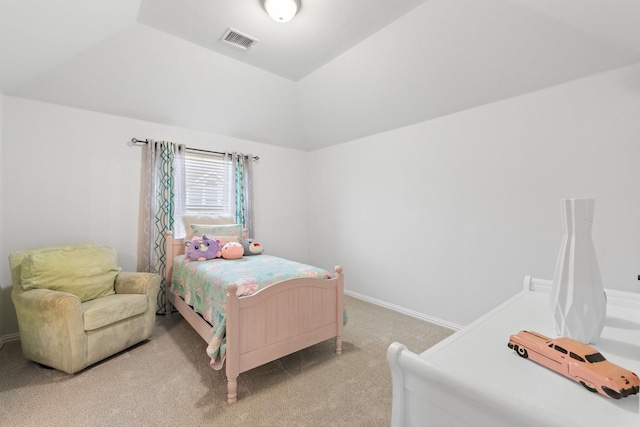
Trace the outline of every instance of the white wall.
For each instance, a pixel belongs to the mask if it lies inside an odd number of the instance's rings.
[[[261,155],[256,170],[256,235],[268,252],[329,268],[339,262],[344,266],[348,290],[460,326],[466,324],[520,290],[524,274],[551,278],[561,237],[559,199],[567,197],[595,197],[594,239],[606,288],[639,291],[637,276],[640,272],[640,201],[636,192],[640,177],[640,64],[571,83],[310,153],[158,124],[4,96],[2,102],[0,151],[2,208],[0,214],[2,288],[10,284],[7,256],[16,249],[77,241],[103,242],[117,248],[124,269],[135,269],[140,162],[140,148],[125,146],[131,137],[171,140],[206,149],[243,151]],[[17,330],[6,324],[0,328],[6,335]],[[7,299],[3,299],[0,311],[8,314]]]
[[[12,338],[11,335],[17,333],[17,324],[15,318],[15,314],[11,300],[11,282],[4,280],[0,280],[0,345],[1,347],[5,339]],[[0,93],[0,165],[3,165],[4,145],[4,133],[3,118],[4,96]],[[0,207],[0,253],[3,253],[5,238],[3,223],[3,209]],[[3,191],[5,179],[4,176],[4,166],[0,171],[0,201],[3,200]],[[5,277],[5,270],[9,275],[6,263],[0,264],[0,277]],[[4,207],[4,201],[0,205]]]
[[[322,265],[338,258],[344,267],[346,288],[354,292],[458,325],[465,325],[520,290],[524,274],[551,279],[562,234],[559,204],[561,198],[596,198],[593,235],[605,287],[639,292],[637,277],[640,272],[640,166],[640,64],[429,121],[310,153],[309,171],[311,262]]]
[[[221,151],[232,150],[259,155],[261,160],[254,165],[255,178],[256,230],[255,236],[265,247],[265,252],[305,262],[308,258],[306,207],[300,200],[306,200],[305,176],[307,153],[301,151],[148,122],[5,96],[4,101],[2,172],[2,245],[0,252],[3,287],[11,283],[7,259],[11,252],[25,248],[85,241],[111,245],[117,250],[122,268],[134,272],[136,265],[141,148],[125,145],[132,137],[176,141],[191,147]],[[5,312],[7,305],[6,301],[0,309]]]

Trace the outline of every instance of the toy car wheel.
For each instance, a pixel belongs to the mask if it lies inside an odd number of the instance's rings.
[[[580,381],[580,384],[584,386],[585,388],[591,392],[597,392],[597,389],[588,384],[583,381]]]
[[[528,353],[526,349],[522,347],[518,346],[517,345],[516,350],[517,354],[521,357],[523,358],[527,358],[528,357]]]
[[[602,387],[602,388],[605,393],[609,396],[614,399],[619,399],[622,397],[621,393],[620,393],[605,386]]]

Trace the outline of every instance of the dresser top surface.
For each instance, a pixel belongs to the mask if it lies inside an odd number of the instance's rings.
[[[509,336],[523,330],[535,331],[550,337],[557,337],[549,302],[549,294],[543,290],[524,291],[437,345],[422,353],[420,357],[462,381],[471,382],[488,393],[497,393],[506,405],[526,405],[554,415],[560,422],[564,419],[584,425],[613,425],[611,421],[630,422],[637,426],[640,421],[639,394],[616,400],[594,393],[590,393],[578,383],[530,360],[521,358],[512,350],[507,347]],[[624,293],[617,292],[609,299],[604,330],[599,340],[591,345],[612,362],[636,373],[640,373],[640,301],[635,298],[637,294],[628,294],[635,299],[626,299]]]

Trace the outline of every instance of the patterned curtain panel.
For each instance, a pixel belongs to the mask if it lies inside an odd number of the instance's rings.
[[[253,171],[252,167],[253,155],[238,153],[235,152],[230,155],[232,164],[232,173],[231,186],[232,196],[231,200],[235,200],[235,211],[236,223],[241,224],[247,229],[250,237],[255,235],[253,216],[253,206],[252,179]]]
[[[144,172],[142,210],[142,233],[140,241],[139,270],[159,274],[162,278],[161,288],[158,297],[156,314],[165,314],[165,247],[167,230],[180,235],[182,223],[179,219],[184,212],[185,200],[185,175],[184,158],[185,146],[170,142],[149,140],[147,144],[146,150],[143,156],[143,168]]]

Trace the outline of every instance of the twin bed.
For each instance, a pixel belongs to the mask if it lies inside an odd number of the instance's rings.
[[[167,315],[174,306],[208,345],[207,349],[213,369],[226,368],[227,386],[227,402],[232,403],[237,400],[237,378],[241,373],[328,339],[335,338],[336,354],[341,354],[344,319],[343,304],[343,281],[342,268],[336,265],[334,275],[318,268],[264,254],[244,257],[236,260],[216,259],[205,261],[184,260],[184,238],[174,239],[171,232],[166,233],[165,284]]]

